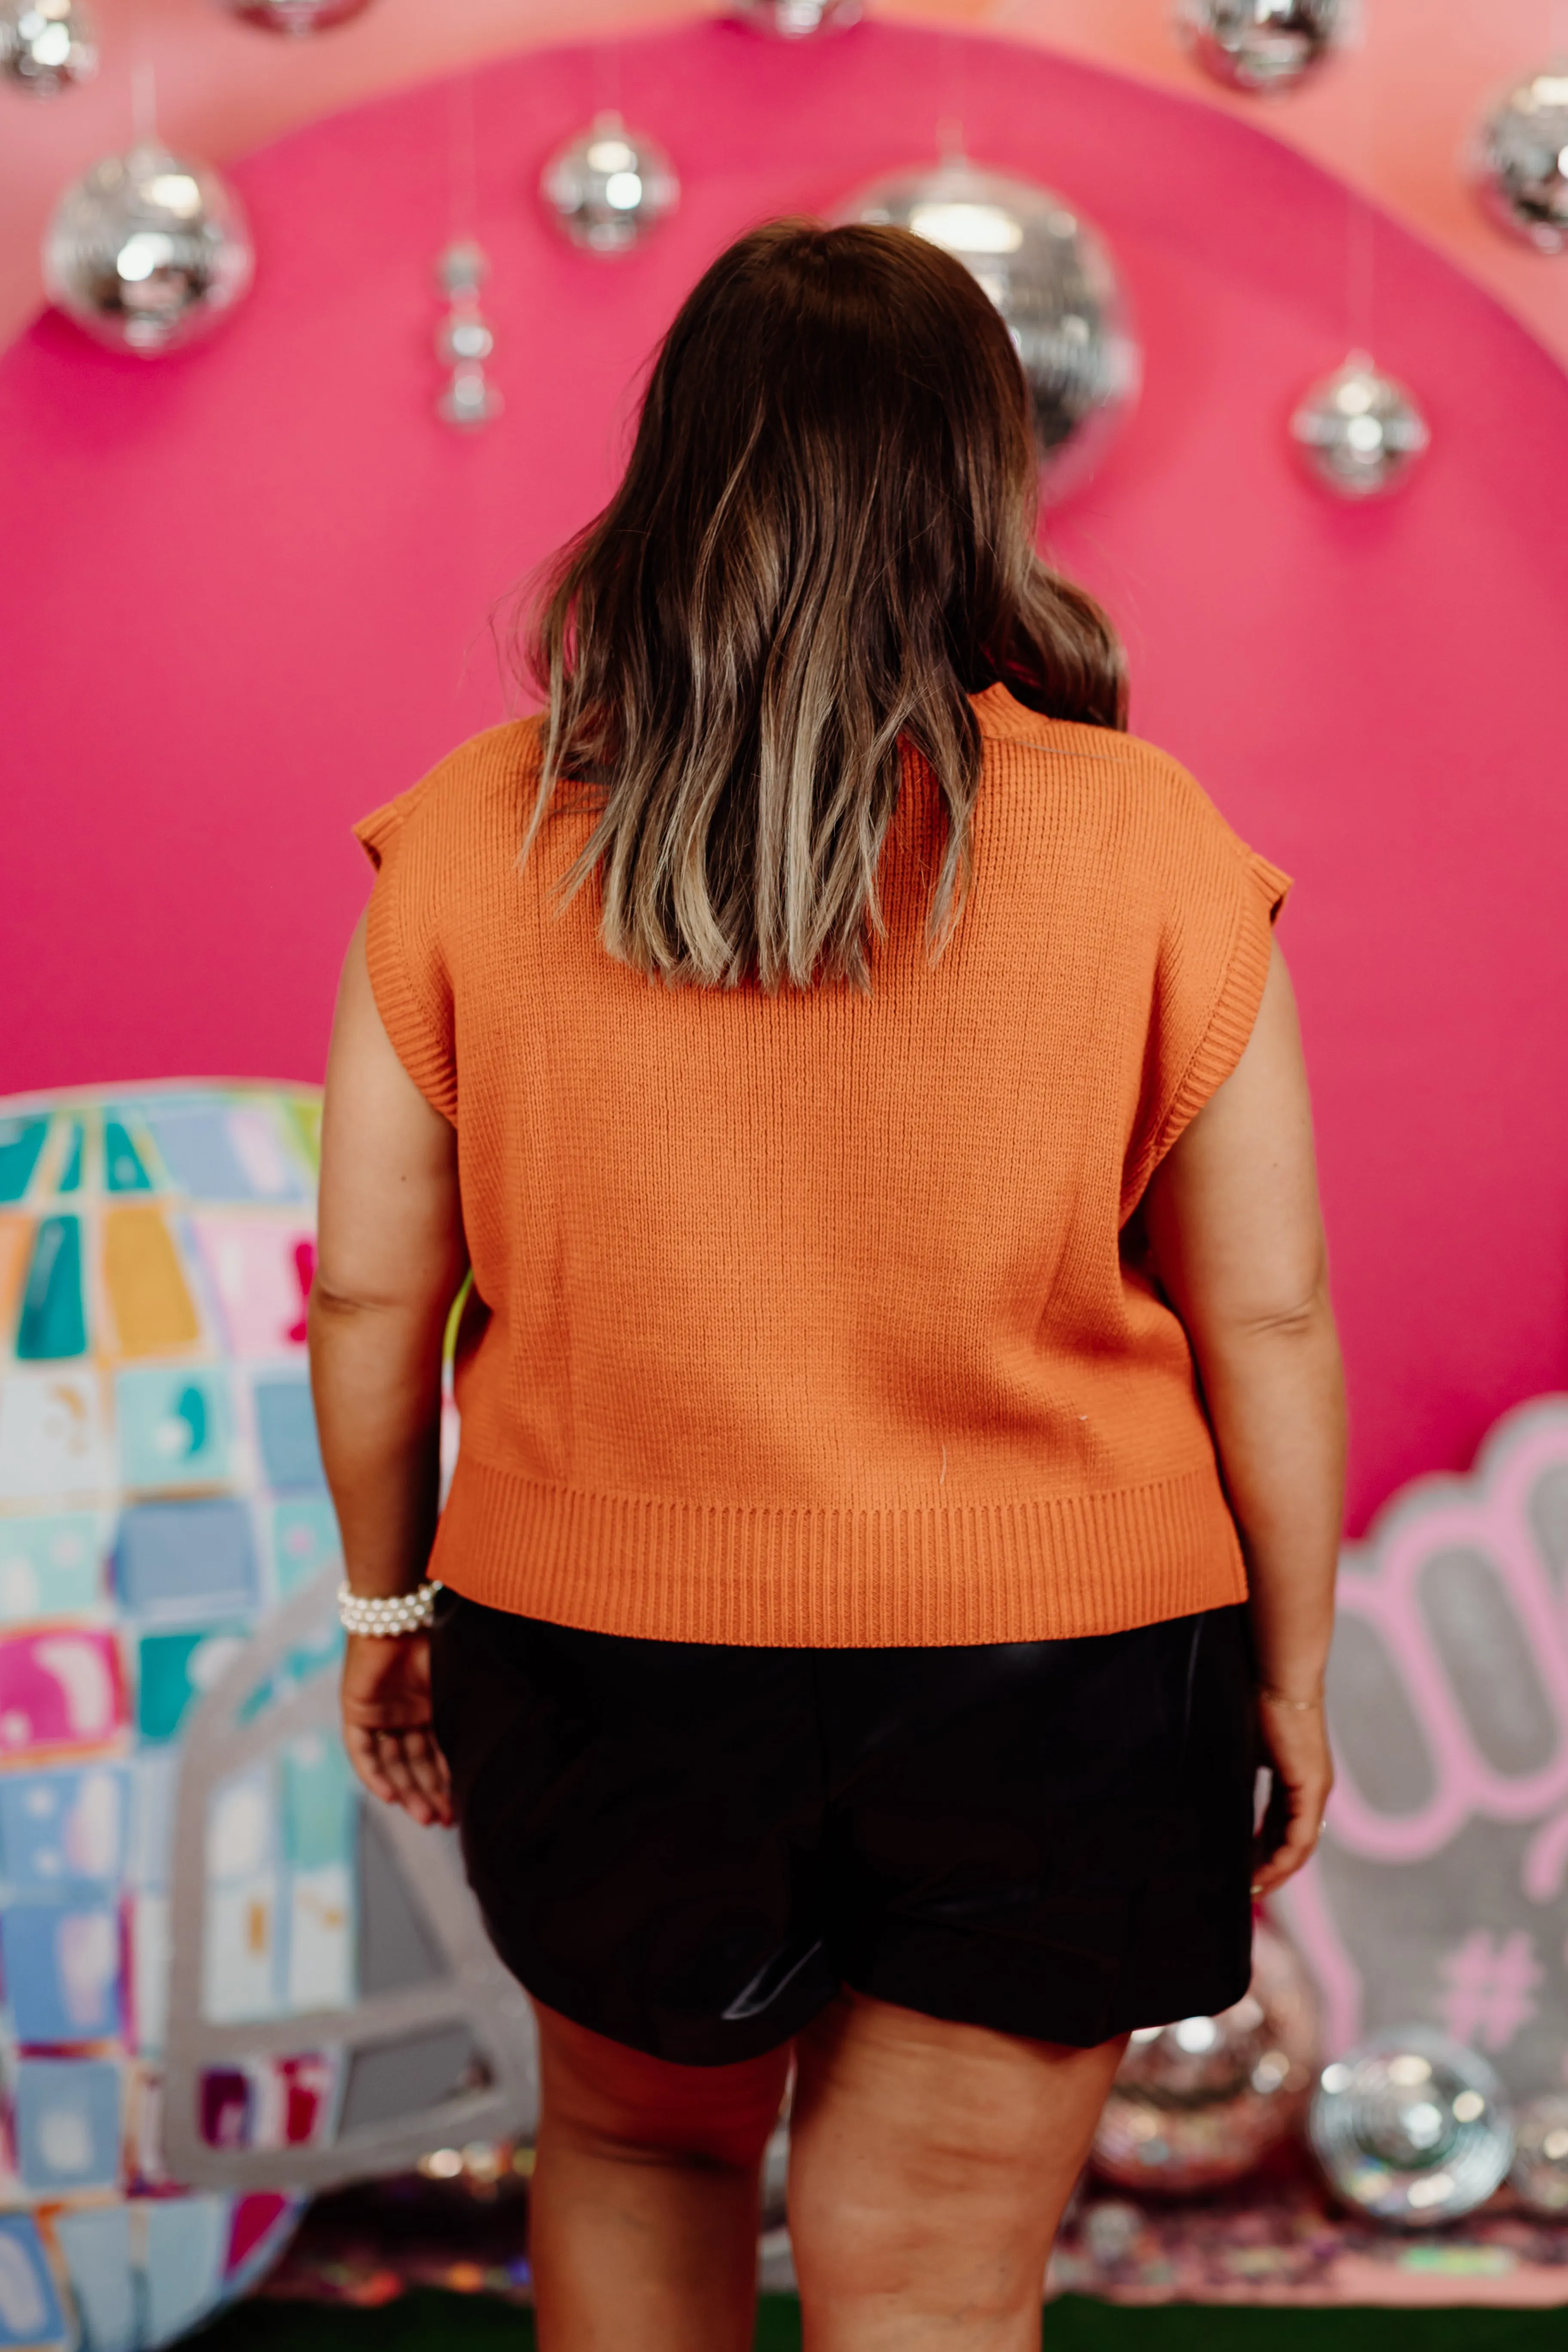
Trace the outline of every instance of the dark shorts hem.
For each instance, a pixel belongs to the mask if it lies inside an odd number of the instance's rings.
[[[817,1985],[797,2001],[770,2006],[766,2014],[745,2021],[700,2018],[686,2025],[667,2019],[656,2024],[633,2014],[590,1982],[557,1978],[548,1967],[521,1953],[515,1957],[492,1937],[500,1958],[530,1998],[574,2023],[626,2048],[672,2064],[706,2069],[752,2062],[788,2045],[835,1998],[840,1987]]]
[[[1250,1953],[1237,1969],[1214,1967],[1172,1991],[1163,2015],[1149,2014],[1144,2004],[1131,2009],[1120,1980],[1097,1992],[1077,1987],[1072,1966],[1028,1960],[981,1939],[926,1931],[868,1965],[846,1973],[845,1983],[869,1997],[956,2024],[974,2025],[1024,2040],[1076,2049],[1092,2049],[1136,2029],[1200,2014],[1215,2014],[1244,1997],[1250,1979]]]

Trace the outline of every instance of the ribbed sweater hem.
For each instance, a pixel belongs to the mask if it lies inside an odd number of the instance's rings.
[[[1212,1468],[1112,1492],[974,1506],[816,1508],[695,1503],[582,1491],[531,1480],[462,1455],[441,1522],[431,1572],[461,1594],[498,1609],[565,1625],[637,1638],[783,1648],[935,1647],[1077,1637],[1117,1632],[1245,1600],[1246,1578],[1235,1527]]]

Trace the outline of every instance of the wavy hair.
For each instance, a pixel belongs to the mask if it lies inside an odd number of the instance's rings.
[[[747,234],[712,263],[682,306],[653,363],[625,478],[605,509],[547,569],[522,648],[527,669],[549,702],[543,769],[523,855],[566,783],[584,788],[597,822],[563,885],[567,897],[600,875],[604,946],[637,970],[675,982],[807,986],[832,976],[868,985],[869,936],[882,929],[877,872],[908,746],[927,762],[944,800],[948,836],[928,909],[929,951],[939,955],[960,916],[971,877],[971,821],[982,774],[982,742],[968,697],[998,680],[1040,712],[1111,729],[1126,724],[1123,657],[1108,621],[1088,593],[1049,571],[1034,549],[1037,466],[1024,374],[1004,321],[965,268],[933,245],[895,227],[780,222]]]

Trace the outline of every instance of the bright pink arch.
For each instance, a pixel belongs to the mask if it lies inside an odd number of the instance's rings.
[[[973,155],[1058,185],[1109,233],[1137,304],[1149,357],[1144,407],[1098,484],[1059,520],[1058,551],[1107,597],[1132,649],[1136,724],[1188,760],[1241,829],[1300,878],[1283,933],[1299,979],[1320,1101],[1325,1181],[1355,1394],[1355,1521],[1414,1472],[1464,1463],[1500,1411],[1563,1380],[1568,1313],[1568,1101],[1560,1051],[1568,987],[1563,652],[1568,635],[1568,384],[1488,298],[1406,235],[1378,229],[1379,350],[1421,393],[1436,440],[1422,478],[1387,507],[1349,512],[1298,478],[1282,436],[1294,395],[1345,346],[1343,191],[1250,125],[1034,49],[876,25],[821,47],[782,51],[711,23],[625,46],[622,103],[671,148],[687,185],[680,216],[640,254],[608,263],[565,250],[532,205],[540,161],[601,99],[603,67],[585,47],[505,60],[479,75],[479,230],[489,248],[505,421],[473,443],[435,423],[430,262],[449,225],[447,97],[428,87],[307,130],[240,169],[262,251],[256,294],[220,340],[156,366],[116,360],[47,320],[0,362],[0,533],[11,556],[0,602],[8,676],[1,1086],[194,1073],[318,1075],[337,959],[366,883],[346,826],[500,708],[485,625],[490,600],[593,510],[614,474],[633,377],[696,270],[742,226],[779,210],[829,207],[861,180],[929,154],[957,89]]]

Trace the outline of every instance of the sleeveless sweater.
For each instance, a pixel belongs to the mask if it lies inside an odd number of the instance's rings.
[[[593,824],[583,811],[552,815],[525,863],[518,856],[542,758],[539,721],[483,733],[355,830],[378,869],[367,919],[368,970],[385,1030],[414,1083],[455,1128],[462,1209],[483,1330],[457,1363],[461,1444],[429,1571],[460,1592],[501,1609],[618,1635],[790,1647],[967,1644],[1099,1634],[1242,1600],[1246,1576],[1184,1329],[1141,1266],[1127,1227],[1161,1159],[1238,1061],[1255,1021],[1287,878],[1243,845],[1182,767],[1139,740],[1035,716],[998,685],[973,699],[984,742],[969,899],[949,945],[932,964],[924,927],[946,823],[931,772],[909,753],[879,876],[886,933],[874,943],[869,992],[835,982],[802,989],[665,987],[605,951],[594,885],[562,908],[558,887]]]

